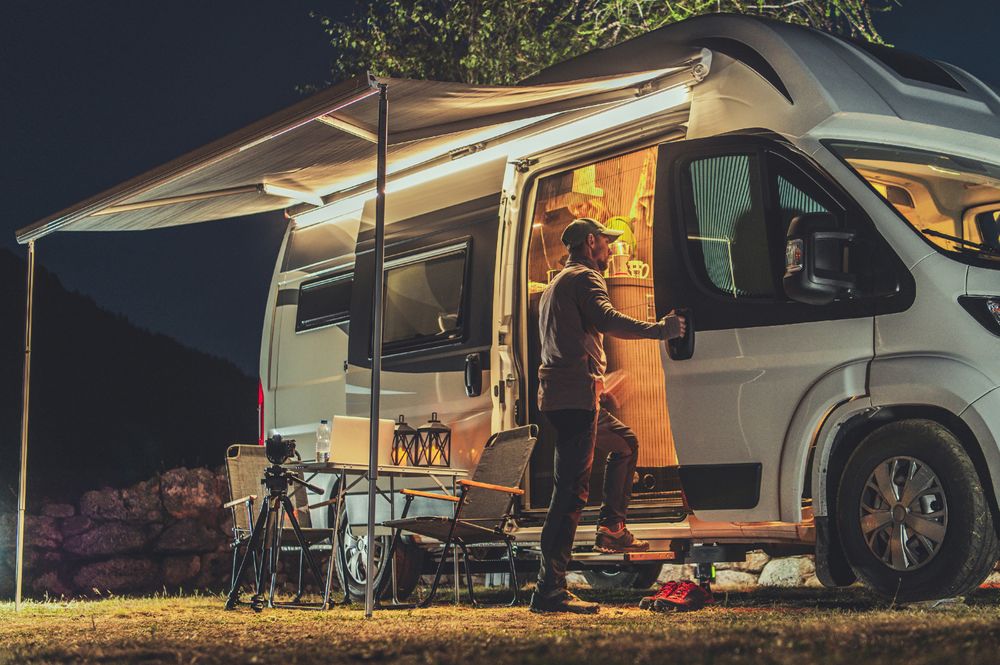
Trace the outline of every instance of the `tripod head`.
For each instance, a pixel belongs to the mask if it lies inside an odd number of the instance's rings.
[[[305,487],[307,491],[316,494],[324,494],[324,489],[306,482],[295,475],[295,472],[278,464],[273,464],[265,468],[265,473],[262,482],[272,496],[279,494],[287,495],[289,486],[295,484]]]

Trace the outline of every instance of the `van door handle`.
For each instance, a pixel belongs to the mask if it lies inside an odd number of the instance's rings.
[[[667,344],[668,356],[673,360],[677,361],[690,359],[693,355],[695,347],[695,323],[692,311],[688,308],[675,308],[676,313],[685,317],[686,321],[686,331],[684,336],[679,338],[668,340]]]
[[[482,362],[480,353],[473,353],[467,355],[465,359],[464,376],[466,393],[468,397],[476,397],[482,394]]]

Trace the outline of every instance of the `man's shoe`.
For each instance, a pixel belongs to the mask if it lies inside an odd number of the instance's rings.
[[[715,603],[710,590],[690,581],[682,581],[676,586],[672,593],[664,598],[659,598],[653,602],[653,610],[663,612],[676,611],[680,612],[700,610],[707,604]]]
[[[551,595],[543,595],[536,590],[532,595],[529,610],[536,613],[554,613],[597,614],[600,607],[598,603],[586,602],[567,590],[561,590]]]
[[[662,599],[664,600],[670,596],[674,591],[679,583],[679,582],[671,580],[662,585],[656,594],[644,597],[640,600],[639,607],[641,609],[653,609],[654,604],[657,600]]]
[[[613,532],[605,526],[599,526],[597,532],[595,549],[604,553],[618,553],[648,551],[649,547],[649,542],[636,538],[624,525],[618,532]]]

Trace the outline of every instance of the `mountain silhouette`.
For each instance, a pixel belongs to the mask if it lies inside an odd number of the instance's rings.
[[[88,297],[66,290],[56,277],[36,263],[28,467],[29,509],[43,500],[74,499],[83,491],[107,485],[122,486],[145,479],[159,471],[179,466],[219,466],[227,447],[232,444],[257,441],[256,381],[230,362],[186,347],[166,336],[137,328],[124,317],[101,309]],[[17,489],[24,348],[25,261],[9,250],[0,248],[0,471],[0,511],[14,506]]]

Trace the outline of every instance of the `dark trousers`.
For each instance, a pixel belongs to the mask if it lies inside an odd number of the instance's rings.
[[[544,413],[557,432],[554,461],[554,489],[541,536],[542,561],[538,579],[538,589],[543,595],[566,587],[565,576],[579,519],[589,497],[589,486],[595,448],[608,456],[604,479],[604,498],[599,519],[602,525],[624,522],[631,493],[638,452],[638,440],[632,431],[603,408],[599,410],[557,410]]]

